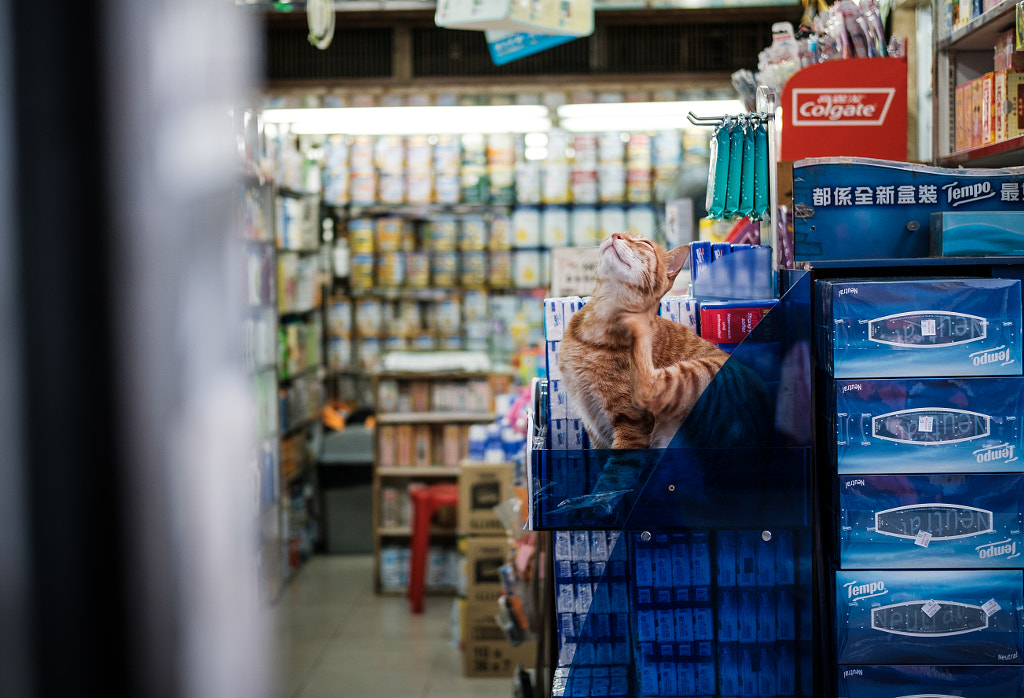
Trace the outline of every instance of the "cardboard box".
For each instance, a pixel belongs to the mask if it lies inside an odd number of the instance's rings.
[[[836,378],[924,377],[1021,375],[1021,288],[1018,279],[936,278],[895,280],[833,280],[816,282],[817,326],[821,364]]]
[[[460,464],[459,487],[459,502],[458,525],[460,533],[467,535],[503,536],[506,532],[504,526],[492,509],[513,496],[513,465],[509,463],[498,464],[464,461]]]
[[[535,641],[524,642],[514,648],[505,633],[498,625],[494,617],[498,613],[499,609],[496,603],[473,603],[461,602],[462,620],[463,674],[468,677],[482,677],[487,676],[511,678],[516,666],[521,663],[527,668],[535,667],[537,649]]]
[[[971,126],[971,135],[970,148],[977,148],[983,144],[982,136],[983,128],[982,110],[982,106],[984,102],[983,83],[982,78],[976,78],[970,82],[972,97],[972,102],[970,122]]]
[[[837,660],[839,664],[949,665],[1021,665],[1024,641],[1022,618],[1024,579],[1020,570],[852,570],[835,572]]]
[[[993,113],[994,98],[993,94],[994,86],[994,73],[990,72],[978,78],[981,84],[981,145],[988,145],[995,142],[995,121]]]
[[[970,145],[969,109],[970,105],[970,91],[969,82],[955,86],[955,101],[954,105],[955,113],[955,126],[954,149],[958,152],[968,149]]]
[[[510,548],[507,538],[495,536],[464,536],[459,539],[459,549],[461,554],[462,584],[462,593],[467,602],[473,604],[496,604],[504,591],[500,569],[508,560]]]
[[[1020,458],[1022,447],[1021,421],[1024,416],[1022,397],[1024,382],[1019,378],[972,377],[951,379],[855,379],[837,380],[825,387],[828,393],[824,418],[833,436],[828,448],[833,452],[832,461],[839,474],[868,474],[1019,472],[1024,468]]]
[[[843,569],[916,568],[1019,568],[1024,544],[1020,524],[1024,507],[1024,474],[956,474],[890,475],[848,475],[839,477],[840,526],[840,562]]]
[[[931,696],[949,696],[962,695],[965,687],[969,687],[971,698],[1005,698],[1019,695],[1020,686],[1024,685],[1024,668],[1009,666],[845,666],[839,671],[837,695],[841,698],[887,698],[898,695]]]
[[[933,256],[1024,256],[1024,211],[980,212],[958,211],[932,214],[930,230],[930,251]]]

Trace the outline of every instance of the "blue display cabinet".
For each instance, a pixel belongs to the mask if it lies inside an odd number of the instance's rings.
[[[729,346],[730,362],[740,362],[758,376],[766,388],[767,400],[755,436],[739,444],[694,446],[680,437],[663,450],[592,450],[555,391],[548,390],[536,404],[534,448],[530,454],[531,517],[533,529],[552,531],[554,616],[557,630],[557,659],[551,691],[553,696],[820,696],[822,649],[816,578],[820,574],[812,462],[813,412],[811,405],[811,279],[805,272],[784,275],[786,291],[767,317],[742,342]],[[688,419],[703,420],[701,432],[716,433],[715,419],[725,423],[736,418],[728,391],[717,390],[713,380]],[[557,356],[557,339],[549,343],[549,361]],[[550,381],[558,381],[557,367],[552,366]]]

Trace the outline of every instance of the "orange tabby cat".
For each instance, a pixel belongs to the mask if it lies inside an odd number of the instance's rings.
[[[671,444],[704,447],[748,445],[762,433],[769,415],[767,391],[755,372],[736,361],[726,363],[729,355],[684,326],[657,315],[661,299],[672,287],[690,252],[685,244],[668,252],[643,236],[617,232],[601,244],[595,291],[586,305],[574,315],[566,329],[559,353],[559,364],[567,391],[580,413],[593,448],[661,449]],[[704,391],[725,368],[722,379],[715,383],[720,396],[693,414],[692,424],[687,420]]]

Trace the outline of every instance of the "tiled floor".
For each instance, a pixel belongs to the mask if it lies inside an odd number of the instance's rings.
[[[403,596],[378,596],[373,591],[372,558],[366,555],[314,556],[288,584],[272,609],[278,660],[279,696],[290,698],[346,697],[351,698],[507,698],[514,694],[511,678],[463,678],[461,653],[452,644],[452,597],[427,596],[424,615],[412,615]]]

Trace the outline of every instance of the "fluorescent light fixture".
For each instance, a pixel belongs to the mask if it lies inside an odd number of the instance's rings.
[[[739,100],[711,100],[707,101],[601,103],[563,105],[558,107],[559,126],[569,132],[635,131],[683,129],[693,126],[686,117],[690,112],[699,117],[721,116],[744,113],[745,109]]]
[[[551,126],[548,108],[542,105],[496,105],[492,106],[452,106],[284,109],[269,109],[262,112],[263,122],[289,124],[289,130],[296,134],[396,135],[411,134],[516,133],[547,131]]]

